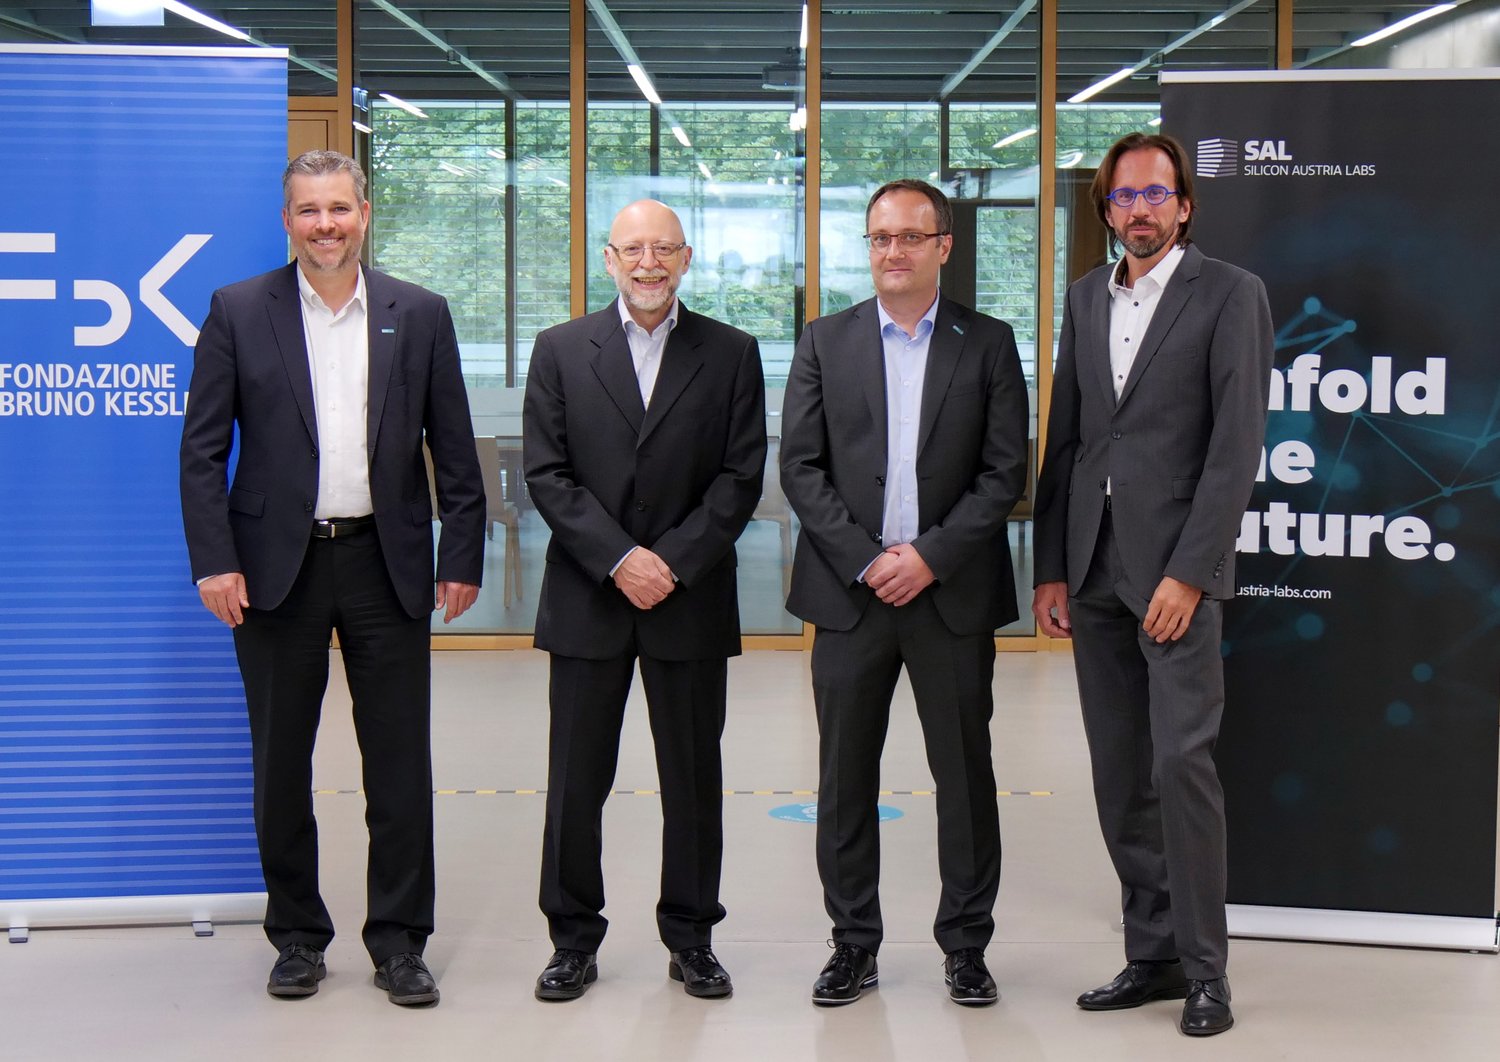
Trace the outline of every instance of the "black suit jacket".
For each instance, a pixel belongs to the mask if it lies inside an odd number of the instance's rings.
[[[1024,489],[1027,455],[1028,397],[1011,326],[941,298],[927,358],[917,452],[919,535],[912,543],[937,578],[928,592],[945,624],[957,635],[993,631],[1018,617],[1006,519]],[[833,630],[852,629],[875,594],[857,578],[880,553],[887,451],[887,415],[883,348],[875,299],[808,324],[797,346],[785,395],[780,459],[783,489],[801,524],[787,609],[805,620]]]
[[[735,656],[740,652],[735,543],[760,498],[766,455],[764,395],[758,343],[750,335],[682,307],[665,348],[649,409],[644,408],[617,302],[539,334],[530,361],[524,406],[524,465],[531,498],[552,531],[536,626],[537,648],[584,659],[607,659],[623,654],[634,633],[642,653],[669,661]],[[679,583],[662,603],[649,610],[637,610],[613,583],[609,571],[636,544],[652,549],[671,569]]]
[[[299,571],[309,541],[318,487],[318,433],[296,272],[294,264],[216,291],[196,346],[182,441],[180,482],[184,522],[193,578],[242,571],[252,608],[271,609],[283,602]],[[432,511],[422,447],[424,435],[432,454],[443,525],[435,579],[479,585],[483,566],[484,493],[452,319],[443,297],[372,270],[365,270],[369,348],[367,441],[370,489],[382,552],[402,606],[413,617],[432,612],[434,592]],[[225,488],[231,453],[238,444],[233,483]]]
[[[1069,287],[1055,371],[1046,448],[1035,507],[1036,583],[1065,580],[1076,595],[1088,572],[1104,507],[1106,482],[1111,482],[1111,521],[1125,573],[1137,595],[1148,601],[1165,574],[1202,590],[1208,598],[1227,599],[1235,595],[1235,544],[1264,441],[1274,333],[1264,286],[1257,276],[1188,247],[1161,295],[1117,402],[1110,367],[1111,264],[1099,267]]]

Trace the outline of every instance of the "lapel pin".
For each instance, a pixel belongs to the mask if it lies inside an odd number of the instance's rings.
[[[396,329],[392,328],[386,328],[385,327],[381,328],[381,334],[394,334]]]
[[[953,331],[960,335],[964,334],[964,329],[957,324],[953,324],[952,327]]]

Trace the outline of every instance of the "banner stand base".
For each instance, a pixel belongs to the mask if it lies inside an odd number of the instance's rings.
[[[29,930],[44,928],[89,928],[137,925],[181,925],[246,923],[259,924],[264,920],[267,897],[265,892],[250,893],[198,894],[131,897],[111,897],[0,901],[0,924],[9,927],[11,942],[25,942]]]
[[[1230,936],[1294,940],[1316,942],[1435,948],[1493,953],[1500,952],[1496,918],[1462,917],[1228,904],[1227,911]]]

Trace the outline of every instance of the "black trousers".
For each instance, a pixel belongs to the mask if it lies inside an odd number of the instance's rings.
[[[1227,863],[1223,795],[1213,758],[1224,702],[1221,601],[1201,599],[1181,640],[1158,644],[1141,629],[1150,599],[1126,582],[1110,518],[1106,513],[1086,580],[1070,602],[1075,662],[1099,819],[1107,849],[1121,882],[1126,957],[1130,960],[1181,959],[1188,978],[1210,980],[1225,975],[1227,959],[1226,889]]]
[[[361,937],[376,964],[403,952],[421,953],[433,928],[434,882],[432,787],[430,752],[430,618],[409,616],[398,602],[374,531],[343,538],[311,540],[300,572],[285,602],[271,610],[246,610],[244,623],[235,629],[235,643],[248,706],[254,761],[254,814],[268,899],[264,931],[278,949],[295,942],[326,949],[335,931],[319,890],[317,827],[313,811],[311,760],[328,674],[330,632],[338,631],[361,754],[368,831],[367,916]]]
[[[613,786],[624,712],[637,654],[633,651],[608,661],[551,655],[549,768],[539,900],[554,947],[596,953],[607,929],[602,868],[602,808]],[[726,914],[718,899],[723,849],[721,742],[726,712],[727,660],[666,661],[643,655],[639,659],[656,755],[663,818],[660,896],[656,913],[661,940],[672,952],[711,943],[712,929]]]
[[[994,643],[991,635],[956,635],[949,631],[926,593],[898,609],[873,600],[856,626],[848,631],[817,629],[812,658],[812,675],[820,738],[820,776],[816,837],[817,862],[834,939],[877,952],[884,935],[878,891],[880,857],[878,815],[880,760],[886,736],[892,695],[903,663],[909,676],[924,737],[928,764],[935,780],[941,893],[933,934],[944,953],[967,947],[985,948],[994,932],[993,909],[1000,877],[1001,845],[989,726],[993,711]]]

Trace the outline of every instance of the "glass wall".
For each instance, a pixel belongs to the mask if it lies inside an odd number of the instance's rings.
[[[1072,281],[1107,259],[1107,234],[1088,204],[1088,189],[1099,163],[1112,142],[1131,131],[1151,132],[1161,128],[1159,76],[1164,70],[1265,70],[1275,66],[1275,0],[1241,0],[1211,5],[1163,0],[1152,3],[1149,14],[1135,11],[1102,12],[1093,0],[1058,0],[1058,37],[1056,201],[1059,205],[1056,234],[1061,279]],[[1059,326],[1063,300],[1059,287],[1056,307]]]
[[[457,17],[450,6],[366,0],[356,10],[355,91],[358,148],[371,176],[370,262],[374,267],[444,294],[453,312],[470,398],[476,446],[485,480],[488,508],[485,589],[471,612],[447,627],[434,617],[434,630],[528,635],[534,624],[548,532],[526,495],[521,462],[521,400],[532,346],[538,331],[570,318],[568,0],[537,0],[520,9],[508,4],[470,5]]]
[[[759,340],[766,380],[769,448],[763,497],[737,546],[741,624],[745,633],[800,635],[803,625],[783,608],[797,526],[778,484],[779,417],[787,370],[804,315],[802,279],[805,138],[797,108],[805,106],[801,0],[764,0],[748,4],[677,4],[648,0],[589,0],[588,53],[587,307],[592,310],[607,306],[618,293],[604,266],[603,251],[615,213],[642,197],[663,201],[679,213],[693,256],[678,293],[685,305],[747,331]]]
[[[1122,133],[1158,126],[1158,74],[1165,69],[1268,69],[1274,62],[1276,0],[1152,0],[1127,7],[1088,0],[882,0],[815,7],[809,33],[801,0],[672,3],[668,0],[355,0],[352,57],[357,152],[372,173],[371,264],[444,293],[454,309],[490,498],[491,543],[484,595],[461,624],[466,631],[525,636],[532,628],[548,531],[530,505],[520,473],[520,406],[533,340],[540,330],[614,297],[601,254],[613,213],[639,196],[662,198],[680,212],[696,255],[681,292],[687,304],[756,334],[762,346],[773,452],[764,499],[740,546],[744,630],[799,635],[802,627],[781,607],[796,524],[776,486],[775,452],[782,392],[795,340],[810,313],[832,314],[872,295],[862,213],[871,190],[894,176],[920,176],[944,185],[955,201],[959,224],[943,290],[1014,325],[1033,397],[1032,439],[1050,381],[1050,361],[1066,283],[1106,259],[1105,234],[1086,203],[1086,189],[1104,149]],[[89,0],[52,0],[47,4],[0,2],[0,41],[229,45],[225,30],[290,51],[289,94],[334,99],[339,61],[335,0],[210,0],[192,5],[208,22],[167,11],[156,26],[94,26]],[[1413,13],[1412,3],[1294,0],[1292,66],[1476,66],[1500,64],[1500,4],[1475,0],[1370,47],[1355,42]],[[1039,79],[1044,17],[1056,23],[1055,154],[1043,160]],[[1009,527],[1024,617],[1030,610],[1029,497]],[[817,106],[819,188],[806,199],[808,103]],[[817,217],[818,291],[803,286],[807,217]],[[574,107],[583,107],[588,153],[575,172],[570,149]],[[576,228],[587,248],[586,280],[572,291]],[[583,98],[570,99],[571,57],[585,55]],[[1039,220],[1041,174],[1053,182],[1054,213]],[[808,57],[816,60],[819,85],[809,96]],[[1029,618],[1003,633],[1030,634]]]
[[[940,282],[946,295],[1010,323],[1015,330],[1032,400],[1030,435],[1035,451],[1035,353],[1037,337],[1038,226],[1037,85],[1040,20],[1035,0],[983,3],[956,1],[921,6],[888,2],[824,11],[822,29],[823,108],[820,255],[820,313],[831,314],[872,296],[869,255],[863,240],[867,199],[884,181],[914,176],[940,185],[952,198],[955,215],[954,245]],[[1016,575],[1020,620],[998,633],[1028,636],[1034,633],[1030,612],[1030,498],[1029,494],[1013,515],[1008,531]]]

